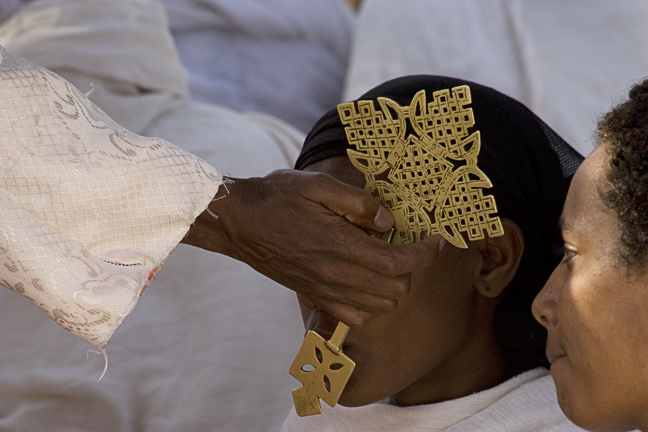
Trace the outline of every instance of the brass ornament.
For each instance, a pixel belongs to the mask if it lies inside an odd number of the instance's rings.
[[[292,391],[296,412],[300,417],[322,413],[319,398],[332,407],[337,403],[355,367],[355,363],[348,357],[342,353],[342,344],[349,330],[348,326],[343,323],[339,322],[331,339],[327,341],[315,332],[309,330],[298,353],[289,370],[290,375],[297,379],[304,386]]]
[[[406,244],[439,234],[456,247],[468,248],[461,233],[467,233],[469,240],[483,239],[485,230],[490,237],[503,236],[503,228],[499,217],[493,215],[498,211],[493,196],[483,196],[482,189],[492,187],[490,180],[476,165],[481,143],[479,130],[469,134],[468,129],[474,125],[473,109],[465,107],[471,103],[470,87],[460,86],[449,90],[435,91],[431,103],[426,103],[425,91],[417,92],[408,107],[402,107],[389,98],[377,98],[380,108],[376,109],[373,101],[358,101],[357,106],[352,102],[339,105],[338,111],[346,132],[348,142],[357,149],[346,151],[353,165],[365,175],[367,188],[394,217],[394,228],[382,235],[382,240],[392,244]],[[342,345],[350,328],[340,321],[331,339],[327,341],[315,332],[308,331],[301,347],[290,368],[290,374],[304,386],[293,391],[293,399],[298,416],[321,414],[320,398],[332,407],[337,403],[355,367],[354,361],[342,353]]]
[[[504,235],[499,217],[493,215],[498,211],[493,196],[484,196],[481,189],[492,187],[490,180],[476,165],[481,143],[479,131],[468,133],[475,122],[472,109],[466,106],[471,103],[470,87],[464,85],[434,92],[431,102],[427,103],[424,89],[416,93],[409,106],[402,107],[389,98],[378,98],[379,109],[370,100],[338,105],[338,111],[346,132],[348,141],[356,150],[349,149],[347,153],[353,165],[365,175],[367,189],[390,211],[394,219],[395,232],[391,244],[403,244],[419,241],[429,236],[439,234],[456,247],[468,248],[461,233],[466,233],[470,241],[484,238],[484,231],[491,237]]]
[[[331,339],[327,341],[314,331],[309,330],[306,335],[298,353],[289,370],[290,375],[297,379],[303,386],[292,391],[293,399],[297,414],[302,417],[322,413],[319,399],[324,400],[329,406],[334,407],[337,403],[355,367],[355,362],[342,352],[343,343],[350,329],[347,325],[340,321],[336,327]],[[390,243],[394,232],[393,228],[381,235],[381,240]]]

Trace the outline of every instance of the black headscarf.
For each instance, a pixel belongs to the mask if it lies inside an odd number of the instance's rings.
[[[499,216],[516,222],[524,234],[525,248],[519,269],[495,312],[494,323],[497,339],[511,360],[510,373],[516,373],[547,363],[544,354],[546,332],[531,316],[531,303],[561,259],[555,251],[562,245],[558,222],[570,182],[583,157],[571,147],[523,104],[491,88],[460,79],[438,76],[418,75],[399,78],[387,82],[366,93],[357,100],[375,100],[379,97],[390,98],[402,106],[407,106],[418,91],[425,89],[427,100],[432,100],[432,92],[464,85],[470,86],[475,124],[471,131],[479,130],[481,134],[481,148],[478,158],[478,166],[491,180],[493,187],[484,191],[495,197]],[[344,129],[336,110],[331,110],[318,121],[307,137],[295,168],[302,169],[309,164],[334,156],[346,155],[349,148]]]

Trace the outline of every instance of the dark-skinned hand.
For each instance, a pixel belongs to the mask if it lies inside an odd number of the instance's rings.
[[[279,170],[263,178],[231,179],[233,183],[221,187],[216,199],[208,208],[217,218],[205,210],[196,220],[183,242],[208,250],[224,254],[244,262],[264,275],[293,290],[353,328],[360,328],[377,314],[385,314],[395,310],[398,301],[409,293],[410,272],[430,265],[438,253],[439,236],[429,238],[421,243],[396,247],[369,235],[366,231],[385,232],[393,226],[393,218],[367,191],[343,183],[326,174]]]

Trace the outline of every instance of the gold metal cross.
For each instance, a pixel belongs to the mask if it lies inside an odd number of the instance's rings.
[[[322,413],[319,398],[332,407],[337,403],[355,367],[355,363],[348,357],[342,353],[342,345],[350,328],[345,324],[340,322],[330,340],[327,341],[315,332],[310,330],[307,333],[303,343],[289,371],[292,376],[302,383],[303,387],[293,390],[293,398],[296,410],[299,416],[305,416]]]
[[[440,234],[453,245],[460,248],[468,248],[463,233],[471,240],[483,239],[485,233],[492,237],[500,236],[504,233],[500,218],[494,215],[498,210],[493,196],[483,196],[482,189],[492,187],[490,180],[477,166],[477,159],[481,146],[480,131],[468,132],[475,123],[471,107],[471,93],[468,85],[433,92],[431,101],[427,103],[425,91],[421,90],[412,99],[410,106],[401,106],[389,98],[377,98],[378,106],[372,101],[350,102],[337,106],[349,143],[357,149],[346,151],[354,166],[365,175],[366,187],[394,217],[394,228],[381,238],[392,244],[405,244],[422,240],[428,236]],[[332,407],[337,403],[355,367],[355,363],[342,352],[342,345],[350,328],[340,321],[330,341],[326,340],[313,331],[308,331],[298,354],[289,371],[304,386],[293,391],[293,398],[298,415],[305,416],[322,413],[319,398]]]

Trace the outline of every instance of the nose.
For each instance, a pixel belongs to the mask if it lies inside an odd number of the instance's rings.
[[[560,280],[561,280],[558,267],[554,271],[534,300],[532,307],[532,312],[536,320],[547,329],[556,324],[556,311],[557,301],[560,291]]]

